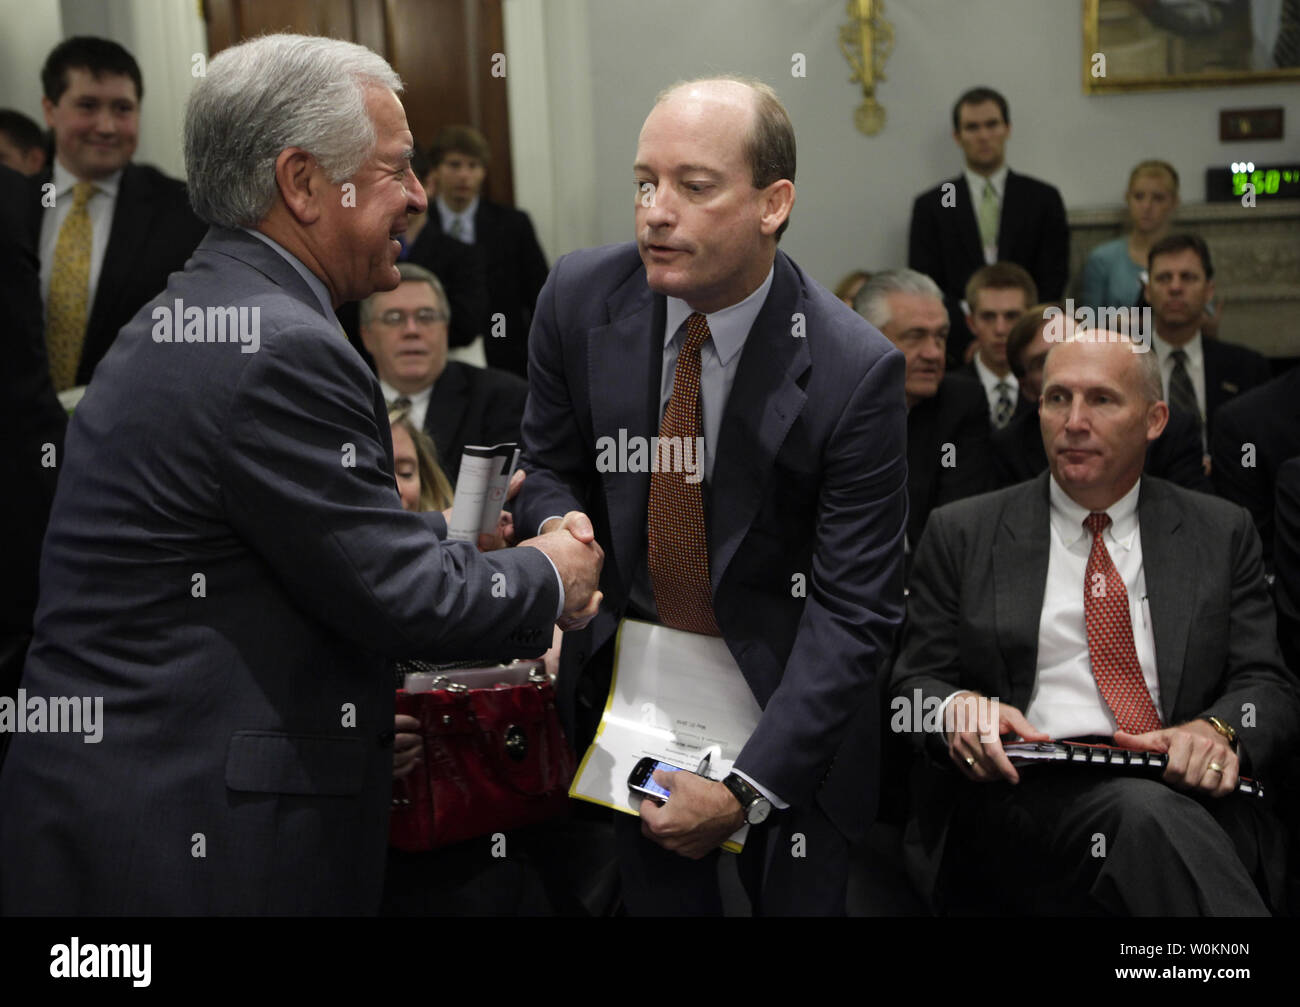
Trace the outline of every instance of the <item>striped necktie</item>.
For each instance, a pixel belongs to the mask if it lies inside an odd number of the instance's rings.
[[[1170,403],[1190,416],[1194,418],[1197,431],[1201,432],[1203,422],[1197,396],[1187,368],[1187,355],[1184,350],[1178,349],[1171,353],[1173,366],[1169,382],[1169,399]]]

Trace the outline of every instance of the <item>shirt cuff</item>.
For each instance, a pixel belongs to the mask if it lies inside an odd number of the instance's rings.
[[[942,702],[938,712],[938,716],[937,720],[939,728],[939,736],[946,746],[948,742],[945,725],[946,723],[946,710],[956,695],[961,693],[971,691],[964,689],[958,689],[948,695]]]
[[[559,592],[559,600],[555,620],[558,621],[562,616],[564,611],[565,597],[565,591],[562,578],[553,560],[543,551],[542,554],[550,564],[555,574],[557,585]]]
[[[789,808],[789,804],[773,793],[765,788],[751,777],[745,773],[737,770],[733,767],[732,772],[744,780],[757,790],[777,809],[784,810]]]

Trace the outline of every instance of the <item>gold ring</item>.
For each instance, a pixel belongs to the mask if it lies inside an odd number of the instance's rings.
[[[964,758],[968,767],[972,768],[976,765],[976,760],[972,757],[968,756]]]
[[[1208,767],[1210,771],[1221,773],[1224,771],[1224,767],[1216,762],[1211,762]]]

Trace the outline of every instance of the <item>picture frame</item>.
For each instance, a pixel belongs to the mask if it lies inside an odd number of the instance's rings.
[[[1083,92],[1094,94],[1300,80],[1300,42],[1283,16],[1288,0],[1083,0]]]

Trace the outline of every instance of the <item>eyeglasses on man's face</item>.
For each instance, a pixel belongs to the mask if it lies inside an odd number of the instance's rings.
[[[449,320],[447,314],[440,310],[432,308],[422,308],[412,312],[394,308],[382,312],[379,316],[379,321],[385,326],[394,328],[404,326],[412,315],[415,323],[420,326],[427,327]]]

